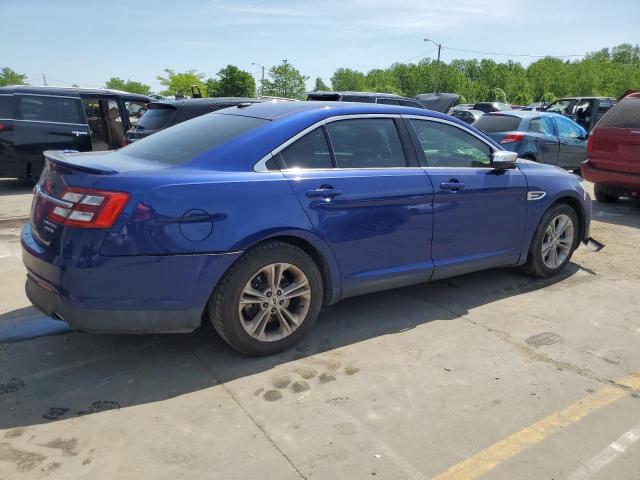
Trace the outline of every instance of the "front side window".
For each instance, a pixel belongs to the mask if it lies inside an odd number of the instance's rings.
[[[575,139],[583,137],[585,132],[582,128],[566,118],[557,117],[553,119],[556,126],[558,132],[558,136],[562,138],[571,138]]]
[[[458,167],[489,168],[491,164],[492,149],[486,143],[459,127],[439,122],[415,119],[411,120],[427,160],[427,166],[436,167]]]
[[[327,129],[334,151],[337,168],[383,168],[406,167],[406,162],[400,138],[393,119],[387,118],[363,118],[361,119],[341,120],[327,124]]]
[[[563,114],[569,114],[573,104],[573,100],[560,100],[551,104],[545,111]]]
[[[538,117],[530,120],[529,125],[529,131],[535,133],[546,135],[553,135],[553,127],[548,117]]]
[[[281,158],[286,168],[321,169],[325,169],[333,167],[330,151],[322,127],[318,127],[293,143],[280,152]]]
[[[140,101],[133,101],[125,100],[125,108],[127,112],[129,118],[130,124],[135,124],[141,116],[145,113],[146,109],[147,103]]]
[[[79,98],[36,95],[18,95],[17,115],[15,119],[22,120],[39,121],[65,123],[84,124],[86,119],[83,114],[82,105]]]

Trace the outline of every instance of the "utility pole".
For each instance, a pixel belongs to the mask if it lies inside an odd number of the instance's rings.
[[[43,78],[44,86],[47,86],[46,78],[44,73],[42,74]]]
[[[437,43],[430,39],[426,38],[425,37],[424,42],[430,42],[434,44],[438,49],[437,57],[437,61],[435,71],[435,84],[434,93],[438,93],[439,69],[440,60],[441,52],[442,45]]]
[[[251,65],[257,66],[261,67],[261,78],[260,91],[260,95],[263,96],[264,94],[264,89],[265,71],[265,67],[254,62],[252,62]]]

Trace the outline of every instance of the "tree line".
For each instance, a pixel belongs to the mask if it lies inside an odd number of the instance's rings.
[[[541,58],[525,67],[520,63],[510,60],[500,63],[490,59],[454,59],[448,63],[427,58],[417,63],[395,63],[386,68],[376,68],[365,73],[346,67],[338,68],[330,78],[331,85],[327,85],[320,77],[316,78],[313,90],[364,91],[394,93],[408,97],[434,91],[437,71],[438,91],[460,93],[462,103],[495,100],[525,105],[534,101],[549,102],[564,96],[597,95],[619,97],[628,89],[640,89],[640,46],[625,43],[610,49],[606,48],[587,54],[583,59],[570,61],[552,57]],[[248,72],[232,65],[221,68],[213,78],[195,69],[180,73],[167,68],[157,79],[164,89],[159,93],[163,95],[191,95],[191,86],[199,87],[203,95],[209,97],[266,95],[293,98],[304,98],[308,78],[286,60],[271,68],[262,85]],[[105,87],[149,95],[152,87],[141,82],[113,77],[105,83]],[[26,76],[5,67],[0,70],[0,86],[25,82]]]

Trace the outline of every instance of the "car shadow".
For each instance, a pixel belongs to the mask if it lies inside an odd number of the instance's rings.
[[[27,194],[32,192],[34,187],[33,182],[29,181],[22,180],[16,179],[0,179],[0,196],[5,196],[19,194]]]
[[[592,204],[592,219],[595,221],[629,227],[640,228],[640,200],[629,198],[620,198],[617,202],[609,204],[600,203],[595,200]]]
[[[166,400],[260,373],[291,361],[314,362],[318,355],[361,342],[401,332],[438,321],[460,321],[473,308],[547,287],[566,279],[580,270],[580,266],[571,263],[559,277],[542,280],[528,277],[516,269],[499,269],[347,299],[323,310],[314,328],[302,342],[287,352],[267,357],[253,358],[240,355],[220,339],[211,327],[204,327],[190,334],[174,335],[98,335],[76,332],[58,336],[48,336],[18,343],[0,344],[0,429],[7,429],[63,420],[113,409],[117,409]]]

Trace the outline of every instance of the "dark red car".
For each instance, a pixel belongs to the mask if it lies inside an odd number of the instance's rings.
[[[614,202],[621,197],[640,197],[640,92],[634,92],[627,95],[607,112],[592,131],[589,137],[587,149],[588,160],[581,165],[582,176],[595,184],[595,197],[600,202],[609,203]]]

